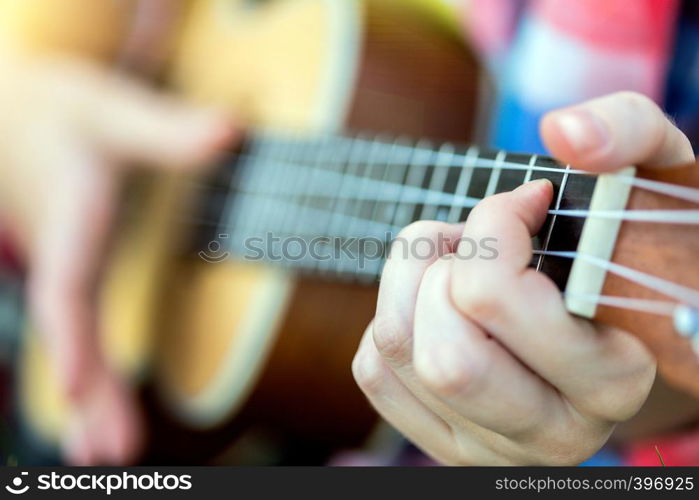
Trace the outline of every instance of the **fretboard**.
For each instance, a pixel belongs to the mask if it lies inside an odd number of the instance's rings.
[[[464,221],[475,204],[486,196],[510,190],[531,180],[546,178],[553,183],[555,190],[550,216],[532,242],[536,250],[560,251],[575,250],[582,230],[584,218],[555,215],[559,211],[588,209],[597,179],[572,170],[547,157],[496,151],[458,144],[343,136],[297,137],[265,134],[251,138],[238,152],[225,160],[213,180],[201,220],[208,222],[199,241],[203,243],[215,241],[216,246],[243,259],[270,262],[329,277],[353,277],[370,282],[379,277],[389,246],[401,228],[416,220],[435,220],[453,223]],[[563,290],[570,271],[571,262],[535,255],[531,265],[548,274]]]

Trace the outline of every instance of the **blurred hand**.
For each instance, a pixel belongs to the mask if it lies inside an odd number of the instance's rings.
[[[61,384],[71,404],[71,428],[63,444],[67,459],[74,464],[122,464],[136,459],[142,437],[140,417],[129,387],[112,372],[96,343],[95,293],[107,239],[114,218],[120,184],[127,167],[136,163],[162,169],[185,169],[211,161],[220,149],[233,138],[234,131],[228,119],[217,113],[195,108],[157,94],[112,72],[77,61],[35,62],[8,57],[0,61],[0,200],[25,250],[30,269],[29,302],[35,324],[45,338]]]
[[[375,318],[364,335],[352,366],[358,384],[382,416],[434,458],[449,464],[495,465],[508,464],[578,464],[602,448],[617,423],[632,417],[643,404],[655,379],[655,361],[640,341],[626,332],[568,315],[559,290],[548,277],[527,267],[532,257],[531,236],[540,229],[552,198],[552,185],[541,179],[483,200],[471,213],[463,226],[420,221],[407,227],[400,236],[408,241],[455,242],[462,236],[478,241],[485,237],[496,238],[499,257],[494,260],[458,258],[470,252],[446,243],[442,258],[423,259],[392,252],[383,273]],[[563,162],[601,173],[631,164],[661,167],[695,160],[688,141],[650,100],[633,93],[619,93],[548,114],[542,122],[541,132],[548,149]]]

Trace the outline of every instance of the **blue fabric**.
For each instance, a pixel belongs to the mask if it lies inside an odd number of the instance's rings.
[[[699,143],[699,2],[684,1],[682,13],[678,26],[673,58],[669,70],[666,88],[665,105],[666,112],[674,118],[679,128],[685,132],[691,141],[696,153]]]
[[[622,458],[617,452],[608,448],[604,448],[591,458],[585,462],[579,465],[582,467],[599,466],[617,466],[624,465]]]

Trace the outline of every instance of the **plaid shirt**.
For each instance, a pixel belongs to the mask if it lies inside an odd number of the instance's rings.
[[[546,111],[621,90],[633,90],[651,97],[671,115],[697,145],[699,138],[699,65],[697,48],[699,41],[699,11],[695,1],[682,3],[678,0],[466,0],[449,2],[461,12],[468,35],[491,71],[496,87],[496,101],[490,137],[493,146],[518,151],[545,153],[538,135],[538,122]]]

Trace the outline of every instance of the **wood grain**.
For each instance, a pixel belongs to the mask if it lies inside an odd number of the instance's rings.
[[[699,291],[699,226],[650,223],[646,222],[625,221],[620,230],[612,261],[694,289]],[[699,397],[699,357],[692,348],[690,341],[675,332],[671,318],[640,312],[600,306],[596,318],[600,321],[620,327],[632,332],[644,341],[658,358],[660,373],[672,383]],[[646,210],[661,209],[669,210],[696,209],[696,205],[664,195],[634,188],[629,199],[628,210],[642,209]],[[679,168],[639,171],[639,177],[691,187],[699,189],[699,164]],[[656,300],[669,300],[663,295],[608,273],[602,294]]]

